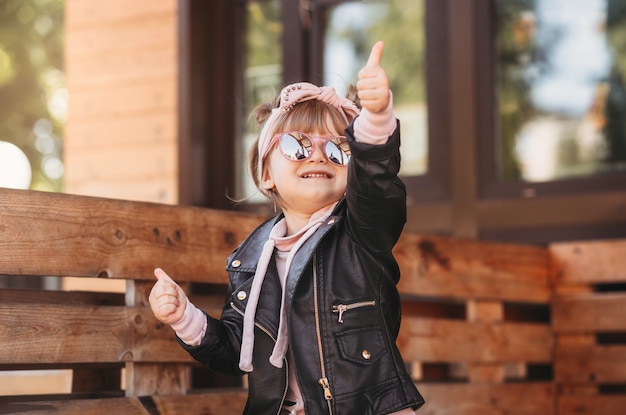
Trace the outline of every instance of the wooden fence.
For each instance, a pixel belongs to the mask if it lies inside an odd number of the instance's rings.
[[[0,396],[0,414],[16,413],[137,414],[240,414],[245,401],[245,383],[241,379],[219,375],[197,366],[173,339],[172,330],[156,321],[146,301],[153,282],[152,269],[160,265],[192,292],[191,301],[218,316],[226,289],[225,260],[229,253],[263,219],[257,216],[205,209],[27,191],[0,189],[0,274],[26,280],[50,276],[126,280],[126,293],[101,293],[52,290],[0,290],[0,371],[71,369],[73,386],[65,394]],[[419,415],[524,414],[622,414],[626,403],[626,392],[619,386],[626,384],[626,295],[618,291],[626,284],[626,241],[555,245],[547,248],[490,243],[405,233],[394,250],[403,272],[399,287],[403,301],[404,316],[398,343],[414,380],[427,401]]]

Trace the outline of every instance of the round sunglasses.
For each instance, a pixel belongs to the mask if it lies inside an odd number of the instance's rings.
[[[351,152],[348,144],[348,140],[345,136],[323,137],[314,137],[304,133],[296,131],[277,133],[270,143],[270,147],[274,142],[278,141],[280,151],[285,158],[292,161],[303,161],[309,158],[314,151],[314,145],[321,144],[322,152],[328,161],[340,166],[346,166],[350,159]]]

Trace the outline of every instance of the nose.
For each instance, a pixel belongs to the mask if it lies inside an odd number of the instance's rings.
[[[325,163],[327,160],[322,147],[324,144],[317,140],[314,143],[313,151],[309,159],[310,162],[316,162],[314,163],[323,162]]]

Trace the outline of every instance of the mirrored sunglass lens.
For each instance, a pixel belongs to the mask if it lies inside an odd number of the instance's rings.
[[[291,134],[285,134],[280,137],[280,147],[285,157],[291,160],[298,160],[305,159],[309,154],[309,150],[305,147],[307,143],[304,142],[304,140],[299,140]],[[308,146],[310,149],[310,142]]]
[[[325,151],[327,156],[329,160],[337,164],[342,165],[347,165],[349,161],[349,156],[339,145],[332,141],[328,141],[325,146]]]

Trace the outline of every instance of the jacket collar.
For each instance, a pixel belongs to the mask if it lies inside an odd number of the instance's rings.
[[[277,222],[285,216],[281,214],[277,216],[269,219],[256,228],[248,237],[233,253],[229,258],[226,268],[228,272],[247,272],[254,273],[264,244],[268,239],[272,229]],[[339,223],[341,219],[345,204],[345,198],[338,202],[332,213],[312,236],[302,246],[294,259],[292,267],[290,271],[290,275],[300,275],[307,261],[297,260],[304,255],[308,258],[319,242],[328,231]]]

